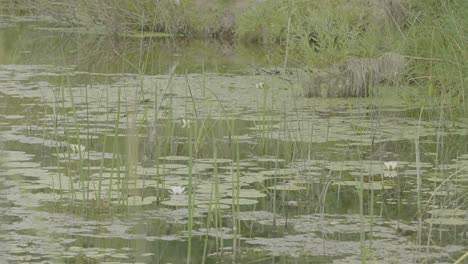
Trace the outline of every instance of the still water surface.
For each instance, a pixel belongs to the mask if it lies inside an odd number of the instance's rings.
[[[303,98],[294,74],[286,76],[268,74],[281,60],[281,53],[258,48],[207,41],[137,38],[112,39],[98,31],[65,28],[51,23],[47,18],[26,16],[0,16],[0,212],[0,261],[11,263],[185,263],[191,236],[191,263],[361,263],[361,250],[370,263],[451,263],[466,250],[468,159],[466,118],[453,118],[438,111],[424,111],[420,118],[420,108],[405,109],[391,90],[373,98]],[[396,161],[396,168],[387,168],[384,162]]]

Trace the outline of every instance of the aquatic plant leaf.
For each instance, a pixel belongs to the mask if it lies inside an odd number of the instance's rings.
[[[266,194],[259,191],[255,189],[240,189],[240,191],[238,195],[238,197],[245,198],[261,198],[266,197]],[[235,197],[237,194],[237,193],[235,190],[234,193]],[[231,194],[227,195],[232,197],[232,191]]]
[[[444,208],[442,209],[435,209],[428,211],[428,213],[434,216],[450,217],[458,216],[462,217],[468,215],[468,211],[467,210],[459,209],[454,209]]]
[[[461,226],[468,225],[468,221],[467,219],[459,218],[448,218],[442,217],[440,218],[433,218],[425,219],[424,222],[428,224],[438,225],[457,226]]]
[[[240,198],[238,199],[234,199],[234,203],[238,204],[239,205],[253,205],[258,203],[258,201],[257,200],[249,199]],[[232,205],[233,203],[233,199],[231,198],[229,199],[223,199],[219,200],[219,203],[223,204]]]
[[[292,184],[281,184],[277,185],[268,187],[268,189],[272,190],[276,189],[278,191],[297,191],[306,190],[307,188],[299,186]]]

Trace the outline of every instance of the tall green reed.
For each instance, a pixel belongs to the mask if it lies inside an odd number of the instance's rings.
[[[189,126],[188,129],[188,153],[189,158],[188,165],[188,193],[187,191],[188,199],[188,235],[187,258],[187,262],[185,263],[189,264],[192,263],[191,257],[192,253],[192,249],[193,219],[194,202],[193,199],[193,174],[192,170],[193,170],[192,141],[192,131]]]
[[[59,112],[60,108],[59,101],[61,88],[57,87],[54,91],[54,101],[52,107],[53,107],[54,127],[54,139],[56,143],[55,146],[55,153],[57,158],[56,163],[57,169],[58,167],[57,173],[58,179],[59,199],[62,200],[63,196],[63,191],[64,193],[62,182],[62,171],[60,168],[61,167],[60,162],[60,155],[62,144],[59,143],[58,128],[60,120]],[[52,183],[55,185],[55,181]],[[55,186],[53,186],[55,191]],[[54,194],[55,196],[55,192],[54,190]]]

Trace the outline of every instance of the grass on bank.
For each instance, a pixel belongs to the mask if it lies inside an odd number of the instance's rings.
[[[189,38],[226,37],[232,42],[240,41],[270,46],[280,46],[284,52],[268,56],[284,58],[284,67],[291,65],[312,69],[330,68],[351,59],[376,58],[386,52],[393,52],[410,58],[406,63],[404,80],[400,85],[409,84],[414,91],[405,94],[405,103],[420,106],[448,104],[467,107],[468,56],[467,47],[468,2],[463,0],[446,1],[436,0],[359,0],[347,1],[343,0],[327,1],[310,0],[239,1],[171,0],[149,1],[108,0],[98,1],[82,0],[68,1],[32,1],[28,2],[37,12],[47,14],[72,26],[103,26],[110,35],[127,35],[131,32],[164,32],[176,37],[182,35]]]

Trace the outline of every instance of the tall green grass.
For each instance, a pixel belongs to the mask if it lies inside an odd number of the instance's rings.
[[[405,41],[405,47],[407,55],[415,57],[411,64],[411,81],[420,89],[420,106],[424,104],[432,107],[439,105],[443,100],[450,104],[463,105],[465,114],[467,103],[468,53],[468,30],[466,26],[468,22],[468,1],[444,1],[432,0],[430,1],[415,1],[416,5],[413,11],[412,20],[407,31],[407,37]]]
[[[50,14],[57,19],[75,26],[86,25],[96,25],[105,27],[111,34],[124,35],[130,31],[137,32],[140,37],[146,31],[168,32],[174,36],[181,34],[191,38],[213,36],[215,32],[224,30],[219,20],[227,19],[226,14],[230,12],[235,13],[230,19],[235,19],[235,34],[231,36],[233,41],[237,40],[269,46],[277,46],[283,50],[283,54],[268,54],[271,58],[280,57],[283,65],[299,65],[306,68],[325,68],[351,58],[373,58],[389,50],[409,57],[407,73],[402,84],[409,84],[416,88],[414,93],[404,97],[408,104],[416,102],[419,107],[445,100],[456,106],[462,106],[466,113],[468,93],[467,88],[468,57],[467,46],[468,2],[463,0],[444,1],[440,0],[395,0],[391,1],[337,0],[333,1],[305,0],[290,1],[286,0],[248,2],[247,0],[233,1],[207,1],[171,0],[135,2],[127,0],[115,1],[110,0],[98,1],[83,0],[73,1],[41,1],[30,2],[38,12]],[[144,50],[140,46],[140,53]]]

